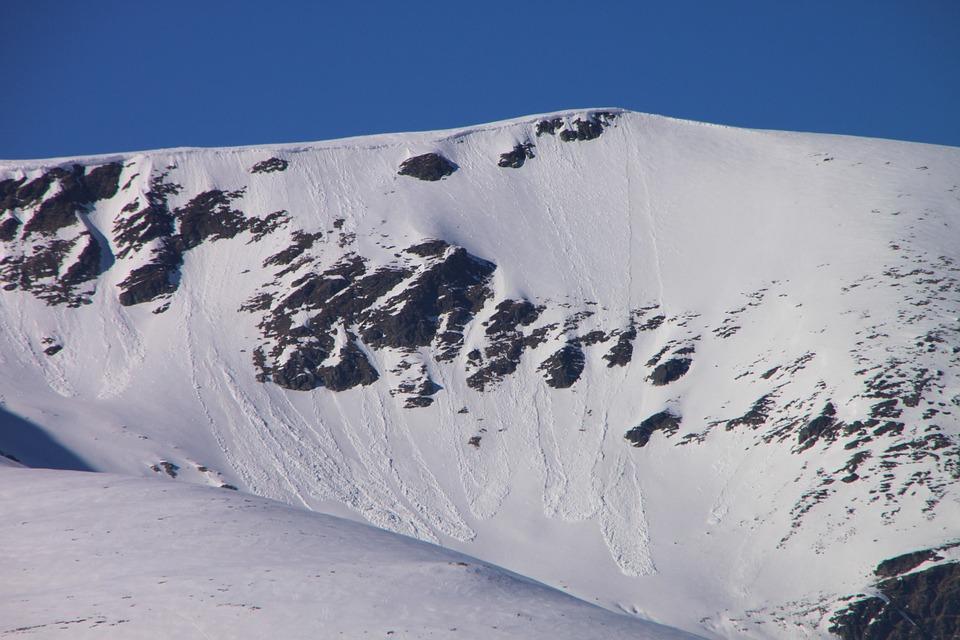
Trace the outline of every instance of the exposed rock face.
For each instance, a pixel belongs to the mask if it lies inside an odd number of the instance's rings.
[[[875,575],[881,578],[889,578],[909,572],[925,562],[942,559],[933,548],[924,550],[912,552],[884,560],[878,564],[875,570]]]
[[[837,432],[843,426],[835,418],[836,411],[832,403],[828,402],[818,417],[812,420],[798,432],[798,442],[801,449],[805,449],[814,445],[819,439],[823,438],[831,440],[835,439]]]
[[[456,171],[458,167],[452,162],[438,153],[428,153],[406,159],[400,166],[397,174],[412,177],[427,181],[438,181]]]
[[[288,161],[275,157],[255,163],[249,172],[256,174],[259,173],[269,173],[285,171],[288,167]]]
[[[596,139],[602,134],[606,127],[610,126],[617,116],[617,113],[600,111],[588,114],[585,118],[576,118],[568,124],[563,118],[554,118],[540,121],[536,124],[535,136],[559,134],[560,139],[565,142],[576,141],[586,141]]]
[[[161,174],[151,180],[151,188],[146,194],[147,206],[128,217],[117,221],[114,227],[115,242],[123,249],[117,254],[120,259],[137,252],[149,244],[153,246],[149,263],[133,270],[120,284],[119,302],[125,306],[145,303],[173,293],[179,286],[184,253],[207,241],[211,242],[233,238],[242,232],[251,231],[254,242],[289,221],[284,211],[277,211],[263,218],[249,218],[241,211],[232,207],[233,202],[243,197],[244,189],[232,191],[211,190],[200,193],[183,206],[171,211],[168,206],[168,197],[180,193],[181,185],[165,182],[166,174]]]
[[[643,447],[649,442],[650,438],[654,432],[659,431],[663,432],[666,436],[673,435],[678,429],[681,422],[681,417],[668,410],[664,410],[645,419],[637,426],[626,432],[625,437],[635,447]]]
[[[633,342],[637,336],[637,332],[636,328],[632,327],[620,333],[616,343],[604,357],[608,362],[607,366],[612,367],[617,366],[621,367],[625,366],[631,362],[633,355]]]
[[[484,350],[482,354],[478,351],[467,357],[479,368],[467,378],[467,384],[473,388],[482,391],[488,386],[515,372],[519,364],[521,356],[526,346],[525,337],[522,328],[530,325],[536,321],[543,309],[526,300],[505,300],[497,305],[496,311],[487,323],[485,333],[491,342]]]
[[[75,307],[89,302],[90,292],[77,291],[80,285],[97,277],[101,272],[102,248],[99,241],[80,224],[82,215],[98,201],[109,199],[116,195],[122,166],[119,162],[91,168],[76,164],[68,168],[54,167],[28,183],[25,178],[3,180],[0,184],[0,216],[10,212],[0,220],[0,242],[10,244],[0,262],[0,278],[6,290],[23,289],[52,304],[64,304]]]
[[[267,343],[257,349],[261,356],[258,366],[262,378],[289,388],[304,389],[322,386],[335,390],[372,382],[379,376],[356,345],[358,339],[370,348],[408,350],[434,345],[438,359],[453,359],[462,346],[464,328],[491,295],[489,280],[496,267],[491,263],[441,241],[432,240],[412,246],[403,253],[420,258],[417,263],[402,257],[393,265],[369,273],[362,258],[353,255],[319,274],[308,274],[294,281],[295,290],[274,305],[272,298],[260,298],[254,307],[270,310],[260,325]],[[350,331],[352,348],[339,351],[340,369],[330,373],[320,365],[332,355],[339,330]],[[303,324],[295,325],[291,316],[308,313],[309,319]],[[420,397],[432,395],[436,389],[422,388]],[[430,403],[426,400],[415,400],[422,407]]]
[[[660,386],[668,384],[677,380],[688,372],[692,361],[690,358],[672,358],[656,366],[650,377],[651,382],[655,385]]]
[[[960,631],[960,563],[950,562],[897,577],[891,577],[877,583],[876,587],[882,595],[857,599],[836,613],[831,619],[830,631],[843,640],[924,640],[959,637]],[[907,556],[882,562],[877,568],[877,575],[889,574],[901,567],[909,567],[917,558],[906,560],[896,568],[892,564]]]
[[[571,387],[579,378],[584,369],[585,362],[584,353],[580,347],[572,344],[567,344],[552,355],[540,365],[539,369],[545,372],[545,377],[547,384],[554,388],[563,389]]]
[[[498,162],[498,166],[504,168],[519,168],[523,166],[526,160],[536,158],[533,150],[534,144],[529,141],[524,143],[519,143],[509,152],[501,154]]]

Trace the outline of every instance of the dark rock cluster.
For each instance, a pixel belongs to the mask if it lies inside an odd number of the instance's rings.
[[[86,212],[98,201],[109,199],[116,195],[123,166],[119,163],[111,163],[91,168],[75,164],[68,168],[57,167],[28,182],[25,178],[0,180],[0,242],[13,245],[0,263],[0,279],[5,290],[19,289],[30,292],[50,304],[64,304],[75,307],[90,301],[88,292],[77,291],[80,285],[98,277],[109,261],[109,251],[104,242],[85,227],[65,237],[61,230],[80,225]]]
[[[438,181],[445,177],[450,175],[458,169],[457,165],[438,153],[429,153],[409,158],[401,163],[398,171],[399,175],[412,177],[426,181]]]
[[[249,172],[256,174],[259,173],[269,173],[285,171],[288,167],[288,161],[275,157],[255,163]]]
[[[530,142],[518,143],[511,151],[501,154],[497,165],[502,168],[519,168],[523,166],[526,160],[536,158],[533,149],[535,145]]]
[[[434,346],[438,359],[453,359],[462,346],[464,328],[492,294],[488,284],[496,266],[463,250],[434,239],[411,247],[405,253],[420,257],[420,264],[402,260],[393,265],[369,271],[364,260],[354,255],[319,273],[309,273],[293,281],[293,291],[276,303],[265,297],[258,306],[268,312],[260,324],[266,344],[257,348],[255,359],[261,378],[291,389],[309,389],[321,386],[335,390],[371,383],[379,376],[359,345],[374,349],[390,348],[408,352],[420,347]],[[402,391],[425,399],[411,401],[425,407],[437,389],[432,384]],[[345,344],[334,354],[338,331],[344,336]],[[310,316],[306,322],[295,324],[292,317],[301,313]]]
[[[113,229],[115,242],[121,249],[117,256],[122,259],[152,243],[150,260],[145,264],[132,270],[120,284],[119,302],[125,306],[145,303],[173,293],[180,285],[180,271],[185,253],[203,243],[232,238],[245,231],[252,232],[254,242],[290,220],[283,211],[274,212],[264,218],[248,217],[231,204],[243,196],[245,190],[225,191],[216,189],[203,192],[195,196],[185,205],[171,211],[168,204],[169,197],[182,191],[180,185],[165,181],[167,173],[152,178],[150,190],[145,194],[146,206],[139,209],[135,206],[131,214],[116,221]]]
[[[669,410],[664,410],[653,415],[645,419],[637,426],[626,432],[625,437],[635,447],[642,447],[646,445],[654,432],[659,431],[663,432],[667,436],[674,434],[678,429],[681,422],[681,417]]]
[[[924,640],[960,637],[960,563],[950,562],[936,565],[908,574],[924,562],[941,559],[937,552],[957,544],[951,544],[944,547],[919,551],[883,561],[877,567],[875,573],[881,580],[873,586],[879,595],[862,595],[848,599],[849,603],[836,612],[831,619],[830,631],[842,640]]]
[[[564,119],[558,117],[542,120],[536,124],[535,133],[537,137],[544,135],[558,135],[563,142],[578,141],[586,141],[596,139],[602,134],[606,127],[610,126],[617,116],[617,113],[602,111],[589,113],[584,119],[579,117],[567,124]]]
[[[523,351],[529,344],[522,328],[530,325],[536,321],[543,309],[526,300],[505,300],[498,304],[494,313],[486,323],[485,334],[490,342],[482,352],[475,350],[467,355],[471,365],[477,369],[467,378],[467,384],[474,389],[481,391],[516,371]]]

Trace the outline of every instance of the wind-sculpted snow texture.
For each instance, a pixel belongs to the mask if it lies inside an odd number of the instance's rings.
[[[838,611],[874,583],[873,569],[884,559],[951,543],[960,531],[957,481],[960,477],[960,151],[952,148],[835,136],[741,130],[611,110],[554,114],[453,131],[383,136],[270,148],[182,149],[102,157],[0,164],[1,394],[6,410],[38,425],[98,470],[171,477],[163,463],[176,466],[176,481],[222,485],[348,517],[471,553],[600,604],[716,638],[829,637]]]

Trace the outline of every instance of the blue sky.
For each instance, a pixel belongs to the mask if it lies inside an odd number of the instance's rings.
[[[445,2],[247,2],[6,0],[0,4],[0,58],[3,70],[0,92],[0,158],[32,158],[178,146],[216,146],[312,140],[380,132],[446,128],[574,107],[611,106],[739,126],[844,133],[960,145],[960,3],[955,0],[675,0],[620,2],[451,1]]]

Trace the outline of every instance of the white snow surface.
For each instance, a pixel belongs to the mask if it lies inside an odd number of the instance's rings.
[[[350,521],[243,494],[194,485],[97,473],[0,468],[0,541],[5,579],[0,584],[0,636],[35,638],[458,638],[606,638],[678,640],[695,636],[611,612],[462,554]]]
[[[99,627],[128,618],[117,638],[160,621],[189,636],[202,598],[231,605],[214,610],[216,623],[253,630],[313,606],[312,573],[334,600],[309,614],[316,624],[351,610],[348,595],[371,588],[371,600],[392,602],[361,628],[372,634],[429,624],[439,638],[447,623],[469,638],[510,617],[509,599],[562,611],[571,625],[537,615],[513,637],[568,637],[601,637],[669,633],[603,613],[470,560],[466,569],[438,550],[248,496],[179,485],[231,483],[246,493],[374,525],[475,556],[609,609],[712,638],[824,638],[839,597],[865,590],[880,559],[953,540],[960,534],[957,452],[900,461],[889,449],[940,432],[955,449],[960,432],[957,354],[960,319],[960,149],[874,139],[737,129],[621,111],[597,140],[567,142],[534,132],[543,115],[454,131],[386,135],[308,144],[220,149],[177,149],[73,159],[0,162],[0,178],[34,178],[52,166],[124,162],[118,194],[95,204],[84,218],[118,252],[110,229],[159,171],[184,188],[169,200],[172,209],[207,189],[246,190],[232,205],[252,217],[284,209],[292,221],[254,243],[249,234],[203,244],[185,254],[180,287],[168,299],[127,307],[119,305],[117,284],[146,259],[147,249],[121,259],[90,285],[91,305],[51,306],[22,290],[0,292],[0,449],[29,466],[84,468],[130,476],[164,476],[152,481],[3,468],[3,549],[22,548],[6,559],[1,631],[75,616]],[[402,249],[436,237],[496,264],[493,297],[465,329],[464,348],[454,362],[438,362],[428,347],[415,356],[441,388],[430,407],[405,410],[392,369],[409,354],[363,346],[381,379],[347,391],[296,391],[257,381],[250,355],[259,343],[259,314],[237,310],[259,291],[287,294],[298,274],[325,269],[352,252],[374,267],[395,264]],[[903,429],[845,448],[855,435],[800,450],[796,432],[831,402],[840,421],[863,420],[878,401],[865,391],[863,379],[897,366],[941,372],[913,407],[901,402]],[[517,371],[483,393],[466,385],[467,352],[487,344],[482,323],[507,299],[527,299],[546,308],[532,329],[593,312],[524,354]],[[629,365],[609,368],[603,356],[617,339],[585,347],[585,372],[570,389],[551,389],[537,366],[569,339],[594,331],[624,330],[641,308],[666,321],[638,333]],[[303,272],[280,276],[263,261],[289,245],[292,231],[323,232]],[[665,387],[651,385],[649,360],[664,348],[695,347],[689,373]],[[427,152],[443,153],[459,170],[435,183],[396,175],[402,160]],[[678,434],[655,433],[643,448],[630,447],[623,434],[649,416],[668,408],[683,416]],[[177,589],[169,599],[156,577],[165,570],[145,545],[185,550],[168,572]],[[724,427],[771,392],[775,402],[765,426]],[[407,586],[457,614],[402,613],[416,602],[392,598]],[[90,539],[99,508],[112,513],[125,545]],[[104,579],[80,586],[67,569],[69,528],[77,528],[77,577],[89,577],[104,556]],[[518,169],[497,167],[499,155],[528,140],[537,155]],[[839,481],[854,451],[869,452],[855,482]],[[326,567],[347,571],[351,561],[362,567],[349,587],[331,582]],[[346,561],[329,551],[319,536],[356,541]],[[250,167],[273,156],[289,162],[286,171],[251,174]],[[285,605],[256,574],[269,569],[291,597]],[[151,468],[162,461],[178,466],[176,481]],[[145,604],[129,614],[119,607],[127,593]],[[42,353],[48,339],[64,346],[52,357]],[[140,561],[153,563],[126,575],[121,568]],[[551,114],[568,122],[590,111]],[[491,608],[470,609],[474,595]],[[54,601],[76,592],[76,605]],[[443,596],[433,580],[460,595]],[[45,554],[32,565],[24,553]]]

